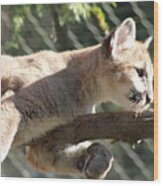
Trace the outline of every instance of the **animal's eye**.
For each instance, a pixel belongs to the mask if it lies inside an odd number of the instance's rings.
[[[139,77],[141,77],[145,76],[145,70],[140,68],[135,68],[136,72],[137,72]]]

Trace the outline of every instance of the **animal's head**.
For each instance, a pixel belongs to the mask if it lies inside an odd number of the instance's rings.
[[[110,35],[104,42],[103,46],[104,47],[106,57],[105,64],[108,63],[105,67],[104,80],[105,83],[103,84],[107,90],[108,93],[111,100],[118,105],[122,106],[123,108],[135,111],[140,112],[146,109],[149,105],[149,104],[153,102],[153,68],[152,64],[148,50],[152,38],[150,37],[144,42],[136,41],[136,29],[135,22],[132,18],[128,18],[123,21],[121,25],[113,32]]]

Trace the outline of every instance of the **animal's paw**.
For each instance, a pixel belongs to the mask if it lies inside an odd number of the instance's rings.
[[[85,177],[91,179],[101,179],[105,177],[111,168],[112,167],[113,157],[109,151],[107,150],[105,146],[99,143],[95,143],[88,147],[86,154],[83,155],[80,159],[78,163],[78,167],[82,172]]]

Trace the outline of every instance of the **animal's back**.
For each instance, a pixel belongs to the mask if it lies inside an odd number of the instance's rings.
[[[2,89],[7,89],[7,88],[15,90],[19,88],[20,85],[24,87],[27,86],[35,81],[40,79],[44,77],[58,72],[66,67],[66,63],[65,63],[63,58],[62,55],[56,53],[51,51],[41,51],[33,54],[17,57],[13,57],[5,55],[1,55],[1,67],[2,77],[1,75],[2,83]]]

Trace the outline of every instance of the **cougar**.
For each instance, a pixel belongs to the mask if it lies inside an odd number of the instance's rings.
[[[89,178],[104,178],[109,171],[112,165],[113,157],[104,145],[88,141],[83,142],[76,145],[71,144],[59,146],[60,145],[51,146],[43,140],[48,132],[71,121],[78,116],[90,113],[92,113],[95,107],[104,102],[110,101],[118,105],[124,109],[139,113],[147,109],[153,101],[153,88],[152,84],[153,78],[153,68],[149,53],[148,48],[152,39],[151,37],[147,38],[145,42],[136,41],[136,26],[135,21],[131,18],[127,18],[99,44],[82,49],[57,53],[52,51],[42,51],[28,55],[15,57],[7,56],[1,56],[2,72],[1,82],[2,86],[1,117],[1,162],[5,159],[11,147],[17,147],[25,144],[29,144],[32,140],[36,139],[44,141],[44,143],[39,143],[29,147],[26,156],[28,161],[36,170],[41,171],[62,173],[80,175]],[[64,134],[60,137],[64,138]]]

